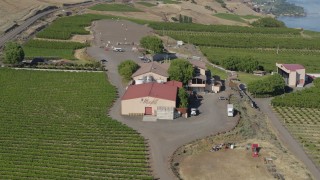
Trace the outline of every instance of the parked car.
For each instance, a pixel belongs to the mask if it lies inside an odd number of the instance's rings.
[[[219,100],[228,100],[228,98],[223,96],[221,96],[220,95]]]
[[[198,111],[197,108],[191,108],[191,110],[190,115],[193,116],[197,116],[198,115]]]

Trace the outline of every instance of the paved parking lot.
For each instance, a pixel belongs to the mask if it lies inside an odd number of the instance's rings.
[[[227,101],[218,100],[218,97],[222,94],[206,94],[199,107],[200,115],[186,119],[180,118],[173,121],[141,122],[141,117],[134,118],[120,115],[120,99],[117,100],[109,113],[111,117],[126,124],[139,132],[148,141],[150,148],[151,164],[155,178],[159,178],[165,180],[176,179],[171,170],[169,161],[170,157],[177,148],[192,141],[203,137],[230,129],[235,126],[237,122],[236,118],[227,118]],[[97,60],[104,59],[108,60],[106,66],[108,70],[107,75],[111,83],[117,87],[119,92],[120,97],[124,94],[126,84],[122,84],[122,80],[117,71],[117,67],[119,63],[127,59],[131,59],[137,62],[142,62],[138,59],[139,53],[131,52],[130,50],[132,46],[128,45],[123,46],[127,50],[124,52],[119,52],[107,51],[103,48],[100,48],[100,44],[110,39],[108,36],[118,37],[117,32],[109,28],[108,29],[110,20],[107,21],[103,20],[95,23],[94,30],[96,45],[88,48],[87,53]],[[141,38],[147,30],[143,29],[147,27],[139,25],[141,29],[140,31],[136,31],[135,38]],[[99,40],[100,32],[105,35],[105,38]],[[124,31],[129,34],[122,34],[127,37],[131,37],[130,31]],[[127,23],[127,28],[131,29],[130,23]]]

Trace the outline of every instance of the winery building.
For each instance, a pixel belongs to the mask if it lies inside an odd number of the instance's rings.
[[[121,102],[121,115],[157,115],[157,109],[174,109],[176,106],[177,95],[179,86],[182,86],[182,84],[178,82],[170,82],[165,83],[158,83],[154,82],[141,84],[132,85],[128,86],[128,87],[125,93],[122,97]]]

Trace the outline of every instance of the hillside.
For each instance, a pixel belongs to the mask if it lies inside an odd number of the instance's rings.
[[[86,1],[84,0],[22,0],[24,1],[18,0],[1,0],[0,3],[0,34],[10,27],[14,25],[16,21],[17,25],[18,24],[25,19],[33,15],[38,10],[40,10],[46,7],[51,5],[55,5],[58,6],[63,4],[61,3],[76,3]]]
[[[245,4],[240,1],[236,0],[225,1],[227,8],[223,8],[218,2],[210,0],[195,0],[193,4],[191,1],[182,1],[178,4],[174,3],[169,3],[156,5],[156,1],[147,1],[156,6],[148,7],[139,3],[139,1],[134,1],[134,6],[143,11],[144,12],[97,12],[100,14],[109,14],[121,16],[128,16],[138,18],[145,18],[149,20],[161,21],[165,20],[172,21],[172,17],[177,17],[181,14],[182,15],[192,17],[194,23],[209,24],[243,25],[246,25],[250,20],[239,21],[222,17],[215,16],[215,14],[227,14],[244,16],[245,15],[252,15],[259,16],[259,14],[252,10]],[[2,0],[0,3],[0,16],[4,17],[0,19],[0,34],[15,24],[15,23],[20,24],[25,19],[33,15],[36,11],[44,8],[50,5],[60,6],[64,3],[76,3],[85,1],[87,0],[26,0],[22,1],[18,0]],[[205,6],[212,8],[206,10]]]

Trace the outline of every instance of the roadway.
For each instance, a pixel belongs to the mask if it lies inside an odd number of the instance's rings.
[[[4,34],[0,37],[0,48],[2,48],[5,44],[6,42],[11,41],[18,35],[24,31],[27,28],[41,18],[51,13],[64,9],[63,6],[62,8],[58,8],[49,10],[35,15],[30,18],[29,18],[22,23],[22,24],[10,31]],[[96,3],[98,3],[101,1],[93,1],[91,2],[87,2],[79,4],[72,5],[68,5],[65,9],[73,8],[77,7],[84,6],[92,5]]]

